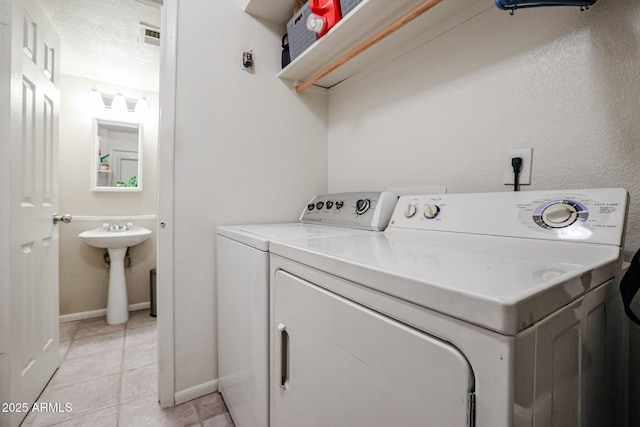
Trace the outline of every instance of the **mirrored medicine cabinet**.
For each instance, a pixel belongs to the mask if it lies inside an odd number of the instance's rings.
[[[92,174],[91,191],[125,192],[142,191],[142,154],[143,128],[141,123],[109,120],[100,118],[94,118],[93,128],[94,146],[92,157]]]

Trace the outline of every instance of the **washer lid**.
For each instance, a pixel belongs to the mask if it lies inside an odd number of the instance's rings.
[[[269,242],[273,240],[284,239],[302,239],[325,236],[329,236],[352,235],[362,233],[370,233],[369,231],[359,230],[329,226],[313,225],[298,223],[286,223],[284,224],[266,224],[244,225],[217,227],[216,232],[220,235],[242,243],[265,252],[269,251]]]
[[[507,335],[513,335],[526,328],[614,276],[619,268],[620,247],[608,245],[477,235],[432,231],[393,229],[383,233],[372,233],[365,235],[272,242],[271,252],[407,301]]]

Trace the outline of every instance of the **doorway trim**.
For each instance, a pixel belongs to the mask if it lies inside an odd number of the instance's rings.
[[[157,264],[158,361],[158,399],[162,408],[175,406],[175,355],[174,322],[174,219],[173,215],[174,197],[174,163],[176,96],[178,7],[178,0],[164,0],[162,10],[162,24],[160,79],[160,110],[158,144],[158,228]]]

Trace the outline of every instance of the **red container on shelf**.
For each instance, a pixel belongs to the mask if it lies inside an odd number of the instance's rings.
[[[317,32],[319,37],[321,37],[333,27],[341,18],[340,0],[309,0],[309,3],[312,14],[307,21],[307,26],[309,30]]]

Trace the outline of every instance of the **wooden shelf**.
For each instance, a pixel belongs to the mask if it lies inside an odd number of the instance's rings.
[[[344,64],[316,82],[317,86],[329,88],[354,75],[400,56],[493,6],[493,2],[486,0],[442,0],[440,3],[408,24]],[[294,81],[305,81],[375,33],[422,2],[422,0],[364,0],[345,17],[328,33],[299,56],[278,74],[279,78]],[[284,25],[292,15],[292,2],[288,0],[250,0],[245,9],[246,12],[261,18]]]

